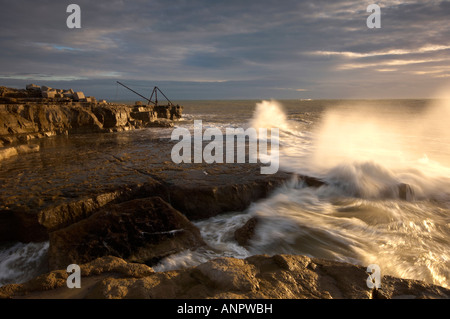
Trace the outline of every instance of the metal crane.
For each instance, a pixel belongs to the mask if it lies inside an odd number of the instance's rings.
[[[173,104],[161,90],[156,86],[153,89],[150,98],[147,98],[139,93],[130,88],[122,83],[118,81],[116,81],[117,83],[131,91],[139,96],[144,99],[148,101],[148,105],[151,103],[155,106],[159,105],[158,104],[158,99],[157,94],[158,96],[158,91],[162,94],[167,101],[170,106],[173,106]],[[153,102],[153,96],[155,100]]]

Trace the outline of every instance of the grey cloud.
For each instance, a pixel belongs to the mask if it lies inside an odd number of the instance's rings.
[[[429,66],[420,64],[397,66],[399,74],[376,72],[377,66],[391,59],[445,59],[449,50],[407,54],[400,56],[377,56],[357,58],[311,55],[315,51],[327,51],[364,53],[399,49],[410,50],[432,44],[449,45],[450,31],[448,20],[450,5],[445,1],[379,1],[382,8],[382,29],[368,30],[365,23],[368,14],[365,10],[370,1],[316,1],[235,1],[178,0],[168,1],[95,1],[77,0],[82,9],[82,30],[69,30],[65,25],[67,4],[59,1],[4,1],[0,15],[0,48],[0,81],[2,85],[23,84],[23,74],[36,74],[36,80],[49,79],[87,79],[69,83],[97,90],[90,95],[111,94],[116,79],[135,81],[152,85],[160,82],[172,89],[177,97],[208,98],[231,96],[256,98],[258,94],[281,98],[305,97],[312,98],[342,96],[354,97],[357,86],[367,95],[366,86],[371,88],[371,94],[386,94],[402,77],[413,85],[418,78],[422,80],[420,93],[427,95],[438,80],[425,75],[411,78],[408,72],[420,71]],[[350,63],[363,63],[375,65],[351,70],[342,70],[341,65]],[[302,88],[306,86],[309,91],[277,90],[272,88]],[[447,61],[435,62],[432,66],[449,65]]]

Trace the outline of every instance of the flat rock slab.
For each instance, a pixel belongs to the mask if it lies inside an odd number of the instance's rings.
[[[195,220],[206,218],[229,211],[242,211],[254,201],[266,197],[268,193],[285,182],[293,178],[293,174],[282,172],[272,175],[261,175],[259,164],[176,164],[172,162],[170,153],[175,143],[168,138],[160,138],[165,129],[144,129],[135,131],[106,134],[86,134],[69,137],[56,137],[40,141],[40,152],[24,154],[13,159],[0,161],[0,181],[3,186],[0,190],[0,241],[19,240],[24,242],[48,240],[48,233],[62,228],[87,217],[105,205],[119,203],[139,198],[159,196],[190,219]],[[167,129],[166,135],[172,131]]]

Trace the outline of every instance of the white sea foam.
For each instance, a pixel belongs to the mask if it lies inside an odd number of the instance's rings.
[[[320,178],[329,184],[318,188],[306,188],[301,184],[284,185],[268,198],[252,205],[246,212],[216,217],[197,223],[206,241],[214,248],[206,253],[197,251],[174,256],[162,263],[160,269],[182,265],[183,258],[190,261],[189,265],[221,255],[229,255],[241,258],[254,254],[271,254],[286,253],[299,254],[367,265],[374,263],[379,265],[383,273],[405,278],[412,278],[450,287],[450,155],[446,146],[450,145],[450,131],[447,127],[449,104],[444,101],[436,102],[424,110],[393,110],[366,106],[338,107],[328,110],[312,132],[303,131],[302,123],[288,118],[279,102],[265,101],[258,104],[253,117],[247,125],[255,127],[280,127],[280,162],[283,169]],[[248,249],[237,246],[232,234],[241,225],[253,215],[259,218],[255,235]],[[399,199],[399,187],[402,183],[410,185],[414,192],[414,198],[410,201]]]
[[[42,243],[16,243],[7,245],[3,245],[0,249],[0,286],[12,283],[21,283],[31,279],[48,269],[46,261],[49,244],[47,241]]]

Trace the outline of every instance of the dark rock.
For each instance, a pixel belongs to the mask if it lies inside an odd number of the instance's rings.
[[[126,259],[130,261],[151,264],[166,256],[185,249],[194,248],[204,245],[199,231],[188,219],[159,197],[152,197],[129,201],[119,204],[109,206],[92,215],[88,218],[63,229],[50,233],[49,264],[50,269],[64,268],[71,263],[82,264],[102,256],[111,255]]]
[[[402,183],[398,185],[399,198],[405,200],[409,201],[414,199],[414,191],[410,185],[403,183]]]
[[[147,123],[145,126],[146,127],[153,127],[170,128],[175,126],[171,120],[161,119],[160,120],[156,120],[148,122]]]
[[[168,187],[170,202],[174,207],[182,212],[191,220],[197,220],[211,217],[223,213],[231,211],[243,211],[254,201],[267,197],[269,193],[282,184],[293,178],[292,174],[281,172],[276,174],[264,176],[256,175],[257,177],[248,176],[246,180],[238,182],[234,181],[228,181],[226,177],[219,179],[217,183],[210,182],[205,185],[201,182],[193,179],[184,181],[183,183],[171,183]]]
[[[182,117],[182,115],[183,107],[179,105],[175,105],[173,106],[172,106],[170,114],[171,114],[170,119],[172,120],[181,119]]]
[[[149,123],[155,120],[156,118],[157,117],[155,112],[151,111],[142,111],[138,112],[131,112],[130,115],[133,119],[141,121],[145,123]]]
[[[235,240],[242,246],[247,246],[249,242],[253,237],[255,232],[255,228],[258,222],[258,218],[256,217],[252,217],[240,228],[235,231],[234,236]]]
[[[0,231],[3,224],[5,229],[0,235],[0,241],[40,242],[48,240],[49,233],[68,226],[86,218],[93,214],[103,207],[131,200],[131,199],[147,197],[151,194],[156,195],[158,191],[165,188],[156,181],[150,179],[144,185],[124,186],[111,191],[100,193],[87,198],[83,198],[73,201],[49,207],[36,211],[28,209],[20,209],[0,211]]]
[[[300,180],[304,182],[308,187],[320,187],[326,184],[325,183],[325,182],[319,179],[313,177],[307,176],[300,176]]]
[[[48,233],[68,226],[90,216],[92,214],[108,204],[118,203],[129,200],[133,197],[139,186],[133,187],[125,187],[109,192],[103,193],[90,197],[48,208],[41,211],[37,214],[38,223],[44,227]],[[152,187],[157,187],[158,182],[154,182]]]

